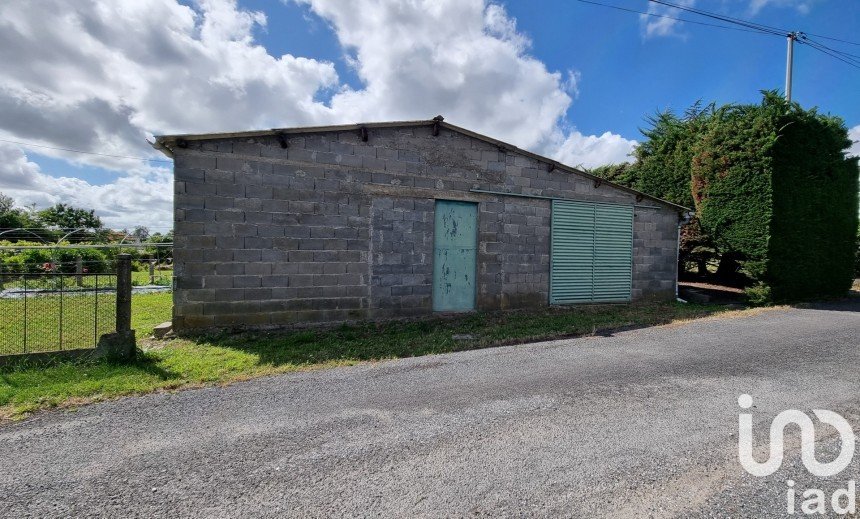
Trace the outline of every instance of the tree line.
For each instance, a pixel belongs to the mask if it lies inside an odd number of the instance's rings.
[[[138,226],[131,230],[126,229],[116,230],[106,227],[93,209],[84,209],[61,203],[38,211],[34,206],[19,207],[11,197],[0,192],[0,277],[21,274],[27,275],[54,272],[75,273],[82,268],[85,273],[103,273],[112,271],[114,261],[119,253],[131,254],[135,269],[142,269],[150,262],[154,262],[161,268],[169,268],[172,256],[173,231],[163,233],[151,232],[146,226]],[[120,244],[143,243],[152,245],[143,247],[121,247]],[[49,248],[45,245],[56,245]]]
[[[592,174],[695,210],[695,217],[681,232],[679,276],[745,287],[754,302],[790,301],[845,294],[860,271],[860,252],[858,246],[858,158],[846,156],[852,143],[842,119],[786,101],[775,91],[765,91],[760,104],[703,105],[698,103],[679,115],[667,110],[648,118],[648,127],[641,130],[645,140],[635,149],[632,162],[597,167]]]
[[[137,226],[132,229],[122,229],[116,230],[105,227],[101,219],[96,215],[94,210],[75,207],[64,203],[59,203],[39,211],[33,206],[18,206],[12,196],[0,193],[0,241],[9,243],[28,242],[46,244],[61,242],[102,244],[129,241],[159,243],[171,243],[173,238],[172,230],[166,233],[152,232],[145,226]]]

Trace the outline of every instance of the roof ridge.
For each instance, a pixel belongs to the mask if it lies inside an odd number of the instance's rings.
[[[444,128],[497,146],[507,151],[512,151],[545,163],[554,169],[558,168],[635,195],[644,198],[664,204],[677,210],[687,212],[689,208],[607,180],[580,169],[524,149],[510,143],[446,122],[440,115],[428,120],[415,120],[361,123],[337,125],[279,128],[235,132],[200,134],[179,134],[155,136],[155,142],[151,143],[154,148],[172,158],[173,152],[166,144],[183,140],[206,140],[279,135],[287,133],[316,133],[359,130],[363,128],[382,128],[413,127],[439,125]]]

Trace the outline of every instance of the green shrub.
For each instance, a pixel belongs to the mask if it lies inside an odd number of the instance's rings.
[[[855,264],[855,277],[860,279],[860,228],[858,228],[856,247]]]
[[[746,274],[754,280],[761,281],[768,253],[769,231],[772,210],[771,167],[770,149],[776,140],[776,130],[768,119],[769,113],[763,113],[755,107],[730,105],[716,110],[696,137],[690,168],[692,195],[702,229],[710,236],[718,249],[734,253]]]
[[[858,158],[847,158],[844,151],[851,145],[843,120],[787,102],[775,92],[765,92],[759,105],[694,106],[681,118],[667,111],[650,118],[651,128],[642,131],[646,139],[635,151],[636,163],[595,168],[594,174],[684,206],[695,206],[700,229],[689,227],[684,231],[680,257],[683,264],[697,264],[699,270],[716,256],[722,257],[716,276],[742,285],[736,271],[748,278],[750,297],[759,302],[799,300],[844,295],[860,270],[858,246]]]
[[[747,288],[745,291],[750,303],[756,305],[764,305],[770,303],[772,300],[771,288],[763,283],[757,283],[757,284]]]
[[[0,258],[0,265],[6,273],[23,273],[34,274],[52,270],[67,273],[75,273],[77,258],[82,259],[84,269],[88,272],[97,273],[105,273],[111,271],[113,267],[113,261],[109,259],[103,250],[99,249],[65,248],[59,247],[45,249],[39,248],[4,251]],[[21,246],[22,242],[15,244]]]
[[[713,111],[713,104],[702,110],[697,103],[687,111],[684,117],[679,117],[668,111],[662,112],[648,119],[652,127],[641,131],[647,139],[635,149],[636,162],[633,172],[636,176],[631,187],[686,207],[693,207],[690,168],[696,142],[702,126],[709,118]]]
[[[737,253],[743,271],[757,284],[749,291],[759,302],[799,300],[844,295],[853,282],[856,248],[858,189],[858,160],[846,157],[843,151],[851,145],[843,121],[786,101],[774,92],[766,92],[761,105],[733,105],[717,109],[703,126],[696,142],[691,166],[692,192],[702,226],[720,249]]]
[[[636,181],[639,176],[638,165],[626,162],[625,163],[605,165],[589,170],[591,174],[619,185],[636,189]]]
[[[773,287],[775,300],[785,300],[844,295],[850,288],[854,279],[855,242],[858,223],[858,158],[846,158],[843,150],[851,146],[842,119],[818,114],[815,110],[804,111],[794,104],[790,110],[777,123],[781,131],[774,150],[774,198],[768,279]]]

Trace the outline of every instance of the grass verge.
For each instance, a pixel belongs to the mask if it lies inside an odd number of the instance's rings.
[[[347,325],[332,329],[283,332],[226,333],[165,341],[141,340],[142,353],[135,363],[124,365],[103,362],[65,363],[41,369],[22,367],[0,372],[0,418],[20,418],[35,410],[59,406],[71,406],[123,395],[212,384],[223,384],[271,374],[354,364],[369,361],[425,355],[592,334],[619,328],[652,326],[703,317],[726,312],[726,307],[670,303],[609,306],[596,306],[521,312],[471,314],[457,318],[412,322]],[[169,318],[169,294],[148,294],[135,297],[134,325],[140,338],[146,336],[153,326]]]
[[[139,337],[149,336],[152,332],[155,326],[164,322],[172,320],[172,293],[168,292],[162,292],[160,293],[136,294],[132,295],[132,328],[136,330]]]

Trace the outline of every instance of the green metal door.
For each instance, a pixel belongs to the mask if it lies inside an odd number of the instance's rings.
[[[595,243],[593,301],[623,302],[631,300],[632,276],[633,207],[607,204],[595,204],[595,224],[594,239]]]
[[[565,202],[554,200],[552,204],[551,227],[551,277],[550,304],[564,304],[591,301],[593,288],[594,222],[594,210],[592,204]]]
[[[631,300],[632,267],[633,206],[554,200],[552,204],[550,304],[566,304],[588,302],[622,302]]]
[[[435,206],[434,260],[433,267],[433,310],[438,311],[469,311],[475,309],[476,282],[477,216],[477,204],[468,202],[437,200]]]

